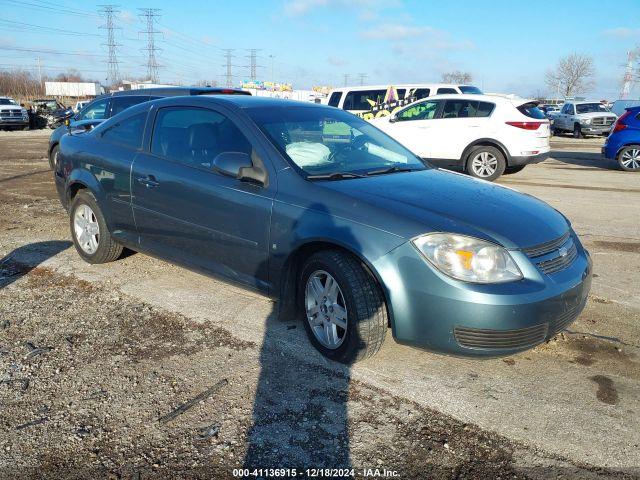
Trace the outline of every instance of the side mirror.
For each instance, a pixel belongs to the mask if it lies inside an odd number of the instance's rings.
[[[397,115],[393,115],[389,118],[389,122],[391,123],[395,123],[399,120],[398,119]]]
[[[262,168],[253,165],[251,158],[248,154],[240,152],[223,152],[216,156],[213,162],[213,168],[224,175],[230,176],[242,181],[249,181],[263,185],[266,181],[266,174]]]

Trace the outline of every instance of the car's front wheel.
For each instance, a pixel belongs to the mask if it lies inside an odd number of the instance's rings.
[[[50,169],[55,170],[57,164],[59,152],[59,145],[55,145],[51,150],[49,155],[49,159]]]
[[[108,230],[105,219],[92,193],[82,189],[74,198],[69,209],[70,215],[70,226],[74,245],[80,256],[89,263],[96,264],[111,262],[119,258],[124,248],[114,240]]]
[[[324,355],[330,359],[344,363],[352,363],[373,356],[379,349],[383,343],[388,325],[387,311],[382,292],[374,277],[356,257],[338,250],[324,250],[311,255],[302,267],[299,286],[299,297],[305,317],[304,323],[307,334],[312,344]]]
[[[619,166],[622,170],[629,171],[640,171],[640,145],[630,145],[622,149],[618,155],[617,159]]]
[[[576,138],[583,138],[583,137],[580,124],[575,124],[574,126],[573,133],[573,137]]]
[[[506,167],[506,163],[504,155],[497,148],[489,146],[479,146],[472,149],[467,158],[466,166],[466,170],[469,175],[489,181],[493,181],[502,175]]]

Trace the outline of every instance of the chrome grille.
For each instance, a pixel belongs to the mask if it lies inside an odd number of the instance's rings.
[[[613,124],[615,120],[615,117],[596,117],[592,119],[592,125],[607,126],[609,126]]]
[[[528,257],[533,258],[546,255],[556,250],[562,246],[568,239],[571,233],[568,230],[564,235],[554,240],[541,244],[531,247],[522,249],[523,253],[525,253]]]
[[[21,118],[22,114],[21,110],[8,110],[0,111],[0,117],[5,118]]]
[[[559,271],[565,268],[573,262],[577,256],[577,250],[576,245],[572,243],[571,247],[567,249],[565,254],[554,258],[553,259],[537,263],[537,266],[541,269],[543,273],[548,274],[554,273]]]
[[[519,329],[505,330],[479,329],[464,327],[454,327],[454,335],[456,340],[460,345],[468,348],[497,350],[498,349],[510,349],[527,348],[543,342],[547,336],[548,328],[548,324],[544,323],[535,326]]]

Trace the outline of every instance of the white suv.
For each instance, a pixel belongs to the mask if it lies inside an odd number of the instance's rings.
[[[460,168],[473,176],[492,181],[504,173],[514,173],[523,169],[526,164],[544,161],[548,156],[550,148],[549,141],[550,132],[549,121],[537,107],[538,103],[526,99],[487,95],[458,95],[436,95],[413,103],[390,116],[370,120],[371,123],[399,141],[419,156],[438,166]]]

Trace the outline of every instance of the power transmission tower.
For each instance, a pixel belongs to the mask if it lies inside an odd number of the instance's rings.
[[[250,54],[245,57],[250,58],[250,65],[245,67],[250,69],[250,80],[254,82],[257,80],[257,68],[262,68],[263,66],[257,64],[257,52],[261,50],[258,49],[249,49]]]
[[[275,82],[274,73],[274,61],[275,55],[271,54],[270,53],[269,58],[271,61],[271,71],[270,80],[271,82]]]
[[[622,83],[622,87],[620,97],[622,99],[626,98],[629,94],[632,86],[635,81],[634,68],[634,63],[640,55],[640,47],[632,51],[627,52],[628,60],[626,65],[625,72]]]
[[[143,50],[147,52],[148,57],[147,64],[147,78],[153,83],[158,83],[158,72],[159,66],[156,54],[159,50],[155,45],[155,35],[159,33],[154,30],[154,24],[156,19],[160,17],[159,13],[160,9],[150,8],[140,8],[141,15],[146,21],[146,30],[138,32],[147,35],[147,47]]]
[[[360,85],[363,87],[365,79],[369,76],[365,73],[361,73],[357,75],[359,75]]]
[[[99,28],[107,30],[107,43],[103,45],[108,47],[107,74],[107,80],[109,85],[112,86],[118,83],[120,79],[118,63],[116,52],[118,45],[115,40],[114,29],[116,28],[114,25],[114,18],[115,14],[119,13],[115,5],[103,5],[99,12],[105,19],[105,25],[100,26]]]
[[[344,85],[345,87],[348,86],[349,76],[349,74],[344,74]]]
[[[225,79],[225,87],[233,87],[233,78],[234,76],[232,70],[233,65],[232,64],[232,58],[235,56],[231,53],[235,50],[233,49],[223,49],[225,55],[226,63],[222,66],[226,68]]]

